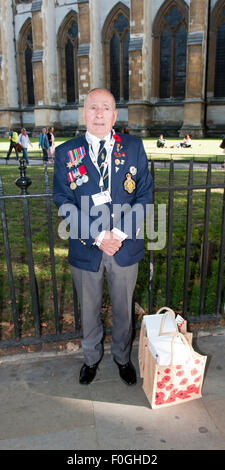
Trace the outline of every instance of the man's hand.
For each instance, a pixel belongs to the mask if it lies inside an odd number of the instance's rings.
[[[112,256],[119,250],[122,245],[121,239],[112,232],[108,231],[106,231],[103,239],[99,247],[103,252],[110,256]]]

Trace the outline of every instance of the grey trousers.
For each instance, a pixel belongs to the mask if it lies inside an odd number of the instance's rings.
[[[103,350],[102,340],[103,336],[103,327],[100,316],[104,283],[104,276],[106,276],[110,298],[112,306],[112,335],[111,352],[117,362],[124,365],[129,359],[132,336],[132,300],[137,278],[138,270],[138,263],[127,267],[122,267],[117,264],[113,256],[109,256],[104,253],[102,259],[98,272],[92,272],[84,270],[71,266],[73,279],[80,302],[81,312],[81,321],[83,333],[82,345],[85,362],[89,366],[94,364],[100,360],[102,356]]]

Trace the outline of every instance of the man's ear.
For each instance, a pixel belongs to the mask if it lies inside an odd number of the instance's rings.
[[[114,120],[113,125],[114,125],[117,119],[118,115],[118,110],[115,110],[114,113]]]
[[[82,119],[84,125],[85,123],[85,111],[83,106],[82,113]]]

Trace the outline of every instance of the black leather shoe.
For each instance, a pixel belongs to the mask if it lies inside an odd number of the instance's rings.
[[[121,378],[126,384],[131,385],[136,384],[137,379],[136,378],[136,373],[135,369],[133,365],[130,361],[123,365],[118,363],[115,359],[114,360],[117,365],[119,369],[119,373]]]
[[[87,385],[91,383],[95,377],[99,363],[97,363],[91,366],[88,366],[85,364],[84,363],[80,371],[80,378],[79,380],[80,384],[85,385]]]

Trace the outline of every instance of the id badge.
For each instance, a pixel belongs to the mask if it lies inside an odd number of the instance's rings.
[[[97,193],[93,195],[92,194],[92,199],[94,203],[95,206],[98,206],[103,204],[108,203],[112,201],[110,194],[108,190],[104,191]]]

